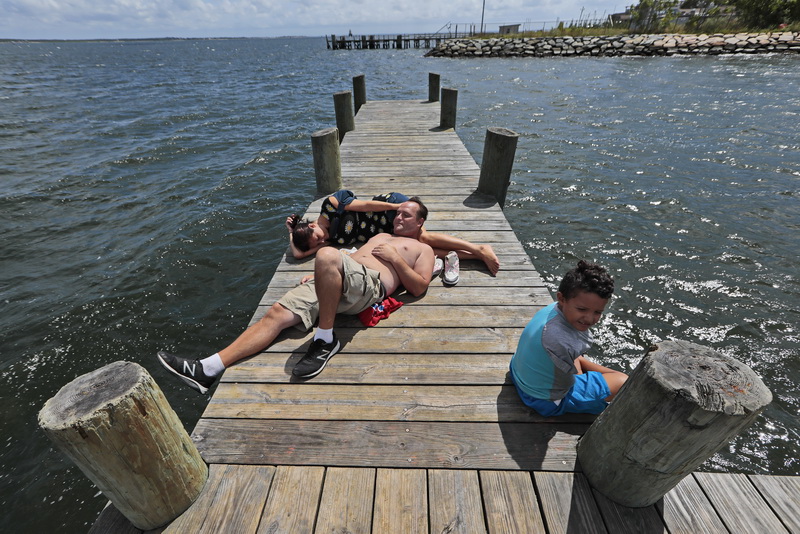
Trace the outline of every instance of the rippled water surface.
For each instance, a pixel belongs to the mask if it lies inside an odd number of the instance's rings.
[[[117,360],[137,361],[152,373],[189,430],[208,401],[170,380],[156,366],[152,354],[163,347],[207,353],[226,344],[246,325],[286,246],[281,222],[289,212],[305,208],[315,193],[310,133],[335,124],[332,93],[351,89],[353,75],[366,74],[368,99],[427,99],[427,72],[440,72],[443,86],[459,89],[458,133],[479,163],[487,126],[503,126],[521,134],[505,213],[550,287],[581,257],[602,262],[615,274],[619,290],[597,335],[599,360],[630,371],[651,342],[671,336],[707,345],[751,365],[771,389],[775,399],[756,423],[702,467],[707,470],[799,475],[797,456],[800,364],[800,284],[795,258],[800,247],[800,115],[800,57],[790,55],[660,58],[607,58],[455,60],[423,58],[421,50],[327,51],[322,39],[181,40],[177,41],[0,43],[0,304],[0,363],[3,447],[0,453],[0,521],[20,532],[86,532],[107,500],[37,430],[36,416],[43,404],[71,379]]]

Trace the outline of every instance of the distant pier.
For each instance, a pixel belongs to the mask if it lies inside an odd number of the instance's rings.
[[[470,31],[439,33],[417,34],[375,35],[345,35],[338,36],[334,34],[325,37],[327,48],[334,50],[396,49],[421,48],[431,49],[448,40],[470,38],[476,35],[476,31]]]

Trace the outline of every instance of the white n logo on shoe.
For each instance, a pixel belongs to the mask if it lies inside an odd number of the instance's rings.
[[[190,367],[190,363],[188,361],[184,361],[183,370],[184,373],[188,374],[194,378],[196,362],[193,362]]]

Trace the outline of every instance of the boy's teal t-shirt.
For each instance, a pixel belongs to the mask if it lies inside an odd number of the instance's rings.
[[[530,396],[538,399],[555,401],[563,398],[574,384],[574,376],[577,372],[574,365],[574,360],[588,351],[592,344],[591,333],[578,331],[567,322],[555,302],[535,314],[523,331],[516,351],[511,361],[511,365],[517,386]]]

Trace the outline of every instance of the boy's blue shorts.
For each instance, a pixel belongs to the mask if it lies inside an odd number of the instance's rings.
[[[545,417],[559,416],[565,413],[582,413],[599,414],[609,405],[604,399],[610,396],[610,390],[607,383],[603,377],[602,373],[592,371],[575,375],[575,383],[558,405],[553,401],[534,398],[521,390],[517,385],[512,369],[511,377],[517,391],[524,404],[532,408]]]

